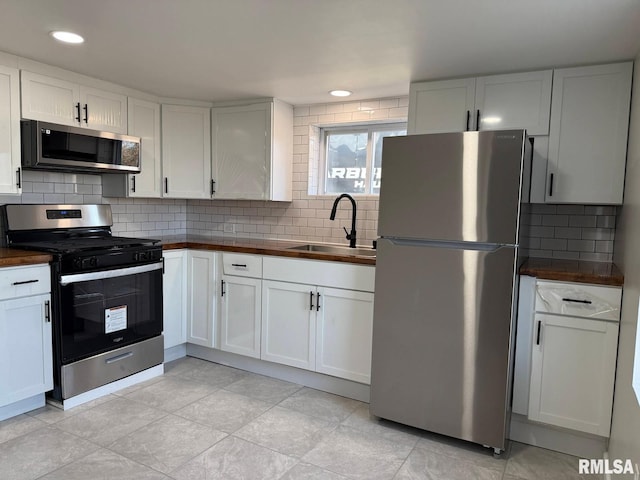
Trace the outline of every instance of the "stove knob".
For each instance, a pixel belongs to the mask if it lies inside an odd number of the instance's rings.
[[[81,269],[82,267],[82,261],[80,258],[77,258],[73,259],[73,267],[77,269]]]
[[[97,257],[90,257],[89,262],[90,266],[93,267],[97,267],[98,263]]]

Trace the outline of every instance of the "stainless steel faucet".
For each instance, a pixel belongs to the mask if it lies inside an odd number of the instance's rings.
[[[337,206],[341,199],[346,198],[350,200],[352,205],[352,220],[351,231],[347,232],[346,228],[344,226],[343,228],[346,234],[346,239],[350,241],[349,245],[351,249],[356,247],[356,203],[352,196],[345,193],[336,198],[333,205],[330,216],[330,220],[335,220]]]

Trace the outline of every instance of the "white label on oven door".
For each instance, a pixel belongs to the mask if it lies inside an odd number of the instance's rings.
[[[118,331],[123,330],[127,328],[127,305],[121,305],[123,306],[113,307],[105,310],[105,333],[107,334]]]

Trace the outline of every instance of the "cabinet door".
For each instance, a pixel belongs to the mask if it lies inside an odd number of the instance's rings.
[[[529,418],[533,420],[602,436],[609,437],[616,361],[616,354],[618,331],[618,324],[614,322],[536,313],[533,340],[531,380],[529,404]],[[539,339],[537,332],[540,327]]]
[[[0,406],[16,402],[47,391],[53,389],[52,345],[50,315],[49,307],[50,295],[46,294],[9,300],[0,301]]]
[[[261,279],[223,275],[221,286],[221,337],[220,346],[221,350],[231,352],[256,358],[260,358],[261,314]]]
[[[127,98],[126,96],[89,87],[80,86],[81,118],[81,125],[91,129],[123,134],[127,134]]]
[[[370,385],[372,342],[373,308],[374,297],[372,293],[329,288],[318,288],[319,309],[317,313],[317,332],[316,371],[327,374],[363,383]]]
[[[213,176],[215,182],[215,198],[264,200],[269,198],[271,142],[271,122],[272,102],[267,102],[245,106],[212,108],[212,154]]]
[[[21,173],[20,122],[19,74],[17,69],[8,68],[0,65],[0,194],[21,194],[20,177]]]
[[[551,100],[552,70],[534,72],[480,77],[476,78],[475,101],[477,130],[526,129],[529,135],[548,135]]]
[[[549,159],[546,196],[547,203],[622,204],[625,170],[632,73],[632,62],[617,64],[554,70],[554,79],[549,139]]]
[[[127,175],[129,182],[129,197],[146,197],[157,198],[161,197],[161,188],[162,180],[160,146],[160,104],[149,102],[133,98],[128,98],[128,134],[141,138],[141,173],[136,175]]]
[[[186,250],[164,251],[163,301],[164,347],[166,349],[186,342],[187,318],[187,300],[186,275],[187,271]]]
[[[209,347],[215,347],[216,296],[216,266],[218,254],[214,252],[196,251],[188,251],[187,257],[188,291],[187,336],[187,342]]]
[[[78,110],[80,101],[79,86],[74,83],[29,72],[21,71],[22,118],[31,119],[60,124],[74,126],[80,125],[80,116]]]
[[[171,198],[210,198],[211,194],[210,113],[208,108],[167,105],[163,105],[161,110],[162,118],[162,168],[164,179],[163,196]]]
[[[316,362],[315,354],[316,350],[316,316],[317,300],[316,287],[311,285],[280,282],[263,280],[261,359],[275,362],[314,371]]]
[[[475,78],[419,83],[411,84],[410,89],[408,123],[407,129],[409,134],[443,133],[450,132],[458,132],[473,129],[473,119],[475,88]]]

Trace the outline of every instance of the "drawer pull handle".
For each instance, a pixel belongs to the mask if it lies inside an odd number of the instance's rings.
[[[50,323],[50,301],[48,300],[46,301],[45,302],[45,321],[48,323]]]
[[[540,345],[541,326],[541,321],[538,321],[537,327],[536,344],[536,345]]]
[[[585,304],[592,304],[592,301],[588,300],[584,300],[568,298],[564,298],[561,300],[568,302],[580,303]]]
[[[317,293],[317,300],[316,311],[319,311],[321,306],[320,303],[320,297],[321,297],[320,293]]]
[[[110,358],[105,360],[106,365],[107,364],[111,364],[130,357],[134,355],[135,354],[131,351]]]
[[[314,295],[313,291],[310,291],[310,311],[313,311],[314,307],[313,300]]]
[[[245,264],[240,264],[232,263],[232,266],[235,267],[247,268],[247,265]]]
[[[224,297],[225,293],[225,281],[223,280],[221,280],[221,297]]]
[[[12,286],[13,285],[15,286],[17,285],[21,285],[35,283],[39,281],[38,279],[31,279],[33,280],[21,281],[13,282]]]

